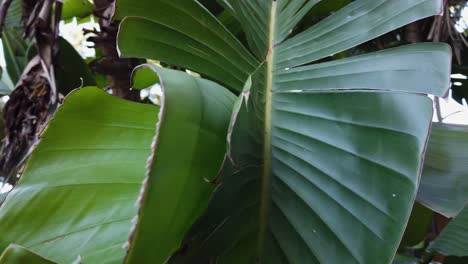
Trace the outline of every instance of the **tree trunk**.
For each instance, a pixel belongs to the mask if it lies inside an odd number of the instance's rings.
[[[98,48],[102,48],[103,56],[97,59],[91,63],[91,67],[95,72],[106,75],[110,83],[113,95],[133,101],[140,101],[139,91],[131,90],[131,82],[130,80],[132,71],[140,62],[136,59],[125,59],[119,58],[116,45],[116,41],[118,30],[119,22],[115,21],[112,21],[112,17],[115,5],[114,0],[94,0],[95,10],[94,14],[99,18],[100,31],[96,37],[91,39]]]

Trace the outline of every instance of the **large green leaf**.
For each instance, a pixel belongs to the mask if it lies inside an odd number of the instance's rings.
[[[439,235],[436,240],[432,242],[428,249],[428,251],[440,253],[447,256],[455,256],[464,257],[468,256],[468,206],[466,206],[459,215],[454,218],[443,230]]]
[[[147,183],[151,186],[141,197],[143,205],[140,210],[140,217],[133,232],[134,242],[130,248],[127,263],[164,263],[172,252],[178,248],[184,235],[191,225],[205,209],[215,185],[207,182],[215,178],[223,161],[225,150],[225,139],[230,115],[235,98],[232,94],[215,83],[180,72],[162,69],[157,70],[149,66],[144,66],[137,69],[134,80],[137,87],[142,88],[140,84],[143,80],[150,80],[159,79],[165,94],[160,114],[162,119],[159,125],[158,137],[154,142],[155,154],[149,162],[152,167]]]
[[[231,109],[235,98],[231,93],[212,82],[193,77],[183,72],[161,69],[151,69],[152,75],[136,73],[139,82],[148,76],[150,81],[161,81],[164,91],[163,104],[159,107],[134,103],[115,98],[96,88],[83,88],[69,95],[41,136],[41,141],[32,155],[18,184],[8,196],[0,211],[0,250],[4,249],[11,243],[19,244],[53,261],[69,264],[79,256],[84,263],[121,263],[125,257],[127,263],[162,263],[180,246],[183,236],[206,206],[214,185],[208,181],[216,176],[225,154],[225,140]],[[142,68],[142,72],[149,72],[148,68]]]
[[[458,214],[465,206],[468,202],[468,127],[460,125],[453,125],[434,123],[432,129],[424,164],[423,175],[417,197],[418,201],[430,208],[448,217],[452,217]]]
[[[203,263],[211,261],[225,263],[390,263],[401,238],[415,198],[432,112],[432,102],[421,94],[431,93],[440,96],[446,92],[449,81],[450,49],[444,44],[418,44],[326,63],[306,65],[349,48],[423,17],[441,13],[441,0],[357,0],[308,30],[288,38],[288,34],[317,1],[289,0],[221,1],[243,26],[252,55],[246,53],[239,41],[196,1],[176,0],[145,0],[139,1],[117,0],[117,17],[124,17],[118,37],[119,50],[123,56],[136,56],[160,60],[199,72],[242,93],[233,116],[228,140],[230,149],[223,173],[222,184],[217,189],[204,216],[187,236],[185,246],[171,261],[183,263]],[[219,72],[224,68],[233,68],[233,73]]]
[[[116,2],[116,19],[122,19],[126,16],[141,15],[149,19],[153,19],[158,22],[137,18],[129,19],[120,26],[121,37],[119,38],[118,43],[124,57],[147,57],[156,58],[161,61],[182,65],[186,68],[204,74],[225,84],[232,89],[240,91],[246,78],[255,68],[258,62],[226,28],[202,7],[194,1],[179,0],[175,1],[142,1],[124,0]]]

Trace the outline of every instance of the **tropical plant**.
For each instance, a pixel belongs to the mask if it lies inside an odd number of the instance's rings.
[[[142,89],[158,84],[164,89],[160,107],[121,100],[92,87],[80,89],[70,94],[44,130],[18,184],[8,196],[0,211],[0,250],[4,251],[0,263],[20,263],[26,259],[32,262],[89,263],[125,262],[132,263],[391,263],[403,235],[418,189],[432,116],[432,102],[424,94],[444,96],[450,81],[450,50],[446,44],[415,44],[333,61],[330,57],[413,21],[441,13],[441,0],[356,0],[302,32],[305,18],[312,15],[318,0],[219,0],[224,9],[218,19],[202,1],[174,0],[116,0],[114,19],[121,21],[117,42],[121,57],[149,59],[197,73],[193,74],[146,64],[135,69],[132,78],[133,89]],[[431,206],[420,192],[421,203]]]

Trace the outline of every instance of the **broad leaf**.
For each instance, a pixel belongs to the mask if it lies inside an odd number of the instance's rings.
[[[13,244],[8,246],[5,250],[0,257],[0,264],[27,264],[25,263],[34,264],[50,264],[55,263],[38,255],[34,253],[23,247]]]
[[[117,18],[124,18],[119,32],[118,43],[121,54],[160,60],[199,72],[241,93],[232,118],[228,141],[230,150],[220,186],[216,191],[204,216],[187,236],[185,245],[171,261],[183,263],[203,263],[211,261],[225,263],[389,263],[394,255],[410,213],[419,181],[422,160],[432,115],[432,102],[421,94],[432,93],[439,96],[445,94],[449,81],[450,49],[444,44],[426,44],[412,45],[337,61],[308,65],[321,59],[350,48],[415,20],[440,13],[442,1],[434,0],[357,0],[306,31],[289,38],[292,30],[318,1],[224,0],[223,4],[242,25],[252,54],[248,53],[223,25],[196,1],[176,0],[117,0]]]
[[[179,0],[175,1],[141,1],[125,0],[116,2],[116,19],[122,19],[126,16],[141,15],[158,21],[156,22],[138,18],[129,19],[120,26],[120,35],[118,42],[121,53],[124,57],[143,57],[156,58],[161,61],[182,65],[186,68],[206,75],[225,84],[233,90],[240,91],[246,79],[259,63],[226,28],[202,7],[194,1]]]
[[[468,203],[468,126],[452,125],[434,123],[432,129],[424,164],[423,175],[417,197],[418,201],[431,209],[440,213],[448,217],[452,217],[458,214]]]
[[[8,196],[0,211],[0,251],[12,243],[17,243],[51,260],[62,263],[70,263],[80,257],[84,263],[121,263],[125,257],[127,263],[162,263],[180,246],[183,236],[206,206],[210,195],[215,186],[209,180],[216,177],[225,152],[225,141],[230,113],[235,97],[215,83],[193,77],[183,72],[161,69],[152,71],[151,81],[161,80],[164,91],[163,104],[159,107],[134,103],[115,98],[96,88],[83,88],[70,94],[41,135],[42,139],[32,155],[18,184]]]
[[[427,251],[436,252],[448,256],[455,256],[464,257],[468,256],[468,206],[466,206],[459,215],[454,218],[442,231],[434,242],[432,242]]]
[[[186,73],[147,66],[142,66],[136,70],[134,80],[136,88],[143,88],[142,82],[149,84],[159,79],[165,94],[160,113],[161,120],[158,126],[158,136],[153,142],[154,154],[149,161],[150,171],[144,184],[151,186],[142,194],[141,201],[140,216],[133,232],[134,240],[130,248],[127,263],[164,263],[168,258],[179,246],[183,237],[192,224],[205,209],[215,185],[209,182],[216,177],[223,160],[225,151],[225,140],[230,114],[235,98],[232,94],[215,83],[202,79],[192,77]]]

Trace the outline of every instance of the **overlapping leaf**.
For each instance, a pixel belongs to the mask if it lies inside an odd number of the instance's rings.
[[[137,75],[139,80],[148,76],[150,81],[160,81],[164,91],[164,100],[160,108],[126,101],[111,96],[96,88],[83,88],[69,95],[41,136],[41,141],[32,155],[18,185],[13,189],[0,209],[0,252],[13,242],[56,262],[69,263],[79,259],[84,263],[122,263],[125,257],[127,263],[140,263],[144,262],[163,263],[179,246],[186,231],[203,210],[214,187],[208,180],[216,176],[225,152],[225,138],[234,96],[215,83],[193,77],[185,73],[170,70],[154,69],[151,74]]]
[[[458,214],[468,203],[468,126],[441,124],[435,123],[433,125],[424,164],[423,175],[418,193],[417,199],[426,206],[448,217],[452,217]]]
[[[139,1],[117,0],[117,18],[126,17],[120,28],[118,43],[123,56],[137,56],[160,60],[199,72],[242,93],[233,117],[229,141],[231,163],[227,161],[223,181],[213,197],[206,213],[186,238],[186,245],[171,261],[183,263],[217,262],[232,263],[389,263],[402,236],[416,193],[432,112],[431,101],[419,94],[444,95],[449,82],[450,50],[443,44],[424,44],[408,46],[333,62],[306,65],[364,42],[415,20],[441,13],[441,0],[421,0],[415,1],[357,0],[311,28],[288,39],[288,35],[297,23],[313,6],[316,1],[259,0],[221,1],[243,26],[252,55],[247,54],[238,41],[211,15],[195,1],[171,0]],[[232,73],[224,71],[225,67],[233,69]]]
[[[245,74],[239,74],[245,85],[225,81],[225,75],[220,75],[199,63],[196,70],[242,93],[239,112],[233,115],[234,126],[230,138],[232,160],[236,173],[226,173],[223,184],[218,188],[206,214],[188,236],[183,252],[172,259],[181,263],[211,261],[234,263],[251,263],[258,261],[269,263],[389,263],[401,237],[415,197],[431,116],[431,101],[417,94],[430,93],[444,95],[449,82],[450,52],[446,45],[414,45],[333,62],[302,66],[357,45],[417,19],[440,13],[441,2],[434,0],[405,1],[365,0],[356,1],[309,29],[291,38],[285,39],[299,19],[311,9],[316,1],[246,1],[221,1],[242,24],[255,60],[242,52],[229,63],[244,64]],[[121,27],[118,42],[123,56],[137,56],[160,60],[192,69],[196,61],[188,61],[188,55],[203,55],[204,64],[216,64],[219,56],[231,60],[233,54],[228,48],[240,45],[218,21],[195,2],[165,0],[133,2],[120,0],[117,4],[118,17],[133,16],[125,19]],[[175,47],[167,46],[155,46],[169,38]],[[169,19],[167,14],[179,14],[177,20]],[[210,36],[214,32],[223,39]]]
[[[434,242],[432,242],[428,249],[430,251],[439,253],[448,256],[455,256],[464,257],[468,256],[468,206],[461,211],[459,215],[454,218],[442,231]]]

